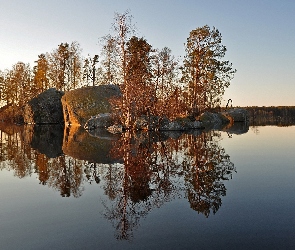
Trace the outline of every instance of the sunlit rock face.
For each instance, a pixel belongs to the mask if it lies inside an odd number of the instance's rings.
[[[115,138],[111,137],[112,135],[105,131],[107,134],[92,136],[83,128],[78,126],[65,127],[63,143],[62,149],[65,154],[77,159],[82,160],[88,161],[94,163],[99,163],[106,164],[120,162],[120,159],[117,159],[116,156],[111,153],[113,146],[113,142]]]
[[[45,91],[29,101],[24,108],[24,122],[28,124],[53,124],[64,123],[61,99],[64,94],[62,91],[59,91],[54,88],[52,88]]]
[[[121,94],[119,87],[115,85],[101,85],[99,86],[89,87],[85,87],[67,92],[62,98],[63,111],[65,123],[77,126],[84,126],[87,121],[93,116],[103,113],[110,113],[111,111],[110,98],[120,96]]]

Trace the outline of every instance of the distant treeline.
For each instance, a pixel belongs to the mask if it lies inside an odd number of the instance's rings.
[[[245,109],[247,109],[249,113],[249,121],[251,126],[272,125],[286,126],[291,125],[295,125],[295,106],[278,106],[262,107],[253,106],[249,107],[245,107]]]

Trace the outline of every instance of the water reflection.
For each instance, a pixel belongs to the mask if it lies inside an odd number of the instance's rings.
[[[24,135],[26,139],[26,141],[30,144],[32,148],[37,150],[40,153],[45,155],[49,158],[55,158],[62,155],[63,154],[62,147],[63,138],[64,132],[64,126],[60,125],[56,124],[58,125],[25,125],[24,131]]]
[[[102,131],[97,131],[89,135],[85,130],[73,127],[67,128],[56,126],[36,126],[14,127],[10,126],[1,130],[0,165],[1,169],[13,170],[15,176],[22,178],[36,172],[41,185],[45,185],[58,191],[62,197],[80,197],[83,193],[85,183],[101,183],[104,191],[108,199],[103,200],[104,210],[103,215],[115,226],[117,239],[131,239],[134,230],[139,226],[140,219],[146,216],[152,209],[157,208],[174,199],[184,196],[188,201],[191,208],[206,217],[217,212],[222,204],[222,197],[226,195],[225,181],[231,179],[235,168],[225,150],[220,146],[221,132],[217,131],[204,131],[196,130],[189,133],[172,132],[162,133],[133,133],[127,132],[119,136],[114,136]]]
[[[109,134],[109,137],[104,137],[104,138],[92,136],[88,133],[81,127],[68,127],[65,129],[65,133],[63,141],[62,149],[65,154],[74,158],[90,162],[106,164],[111,164],[116,162],[115,158],[110,156],[109,152],[113,146],[112,141],[116,138]]]
[[[220,207],[222,203],[221,197],[226,195],[226,189],[223,181],[231,179],[232,174],[235,170],[234,165],[225,151],[219,144],[220,136],[220,132],[212,131],[196,134],[183,134],[177,139],[168,138],[164,141],[153,142],[157,139],[154,135],[145,134],[139,139],[135,139],[136,135],[128,133],[123,134],[116,144],[111,153],[124,159],[124,167],[119,171],[117,169],[103,177],[105,181],[105,192],[110,195],[111,205],[106,210],[105,216],[113,223],[118,232],[117,239],[128,239],[132,234],[132,230],[137,227],[140,218],[145,216],[152,209],[158,207],[169,201],[178,197],[187,197],[191,208],[207,217],[212,213],[216,213]]]

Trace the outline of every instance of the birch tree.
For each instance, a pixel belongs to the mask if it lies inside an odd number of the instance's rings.
[[[206,25],[191,31],[186,43],[185,48],[186,53],[183,64],[182,73],[182,82],[186,84],[188,95],[187,101],[189,105],[191,114],[195,115],[206,109],[212,108],[220,103],[225,90],[229,85],[236,71],[236,70],[232,68],[232,65],[229,61],[223,60],[227,49],[222,43],[222,37],[220,32],[214,26],[212,29]]]

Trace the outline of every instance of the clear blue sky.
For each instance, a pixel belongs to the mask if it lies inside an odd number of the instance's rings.
[[[228,48],[226,58],[232,62],[237,71],[235,77],[225,95],[225,99],[231,98],[234,105],[245,106],[256,105],[260,106],[281,105],[295,105],[295,0],[166,0],[0,0],[0,70],[9,68],[18,61],[33,64],[39,54],[52,51],[62,42],[79,41],[85,56],[89,53],[93,55],[99,53],[98,39],[109,33],[115,12],[122,13],[129,8],[134,22],[139,31],[139,35],[144,36],[153,47],[161,49],[166,46],[172,49],[172,53],[176,56],[184,56],[184,44],[191,30],[204,25],[214,26],[219,29],[223,37],[223,42]]]

